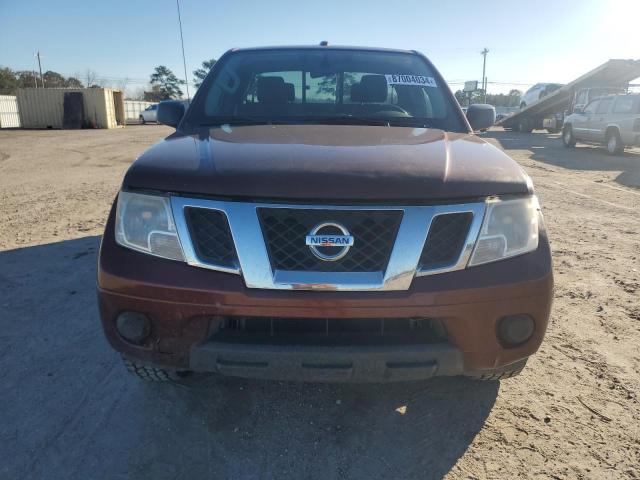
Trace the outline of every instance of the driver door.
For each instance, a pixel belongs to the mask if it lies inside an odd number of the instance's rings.
[[[592,140],[592,135],[590,131],[590,119],[596,112],[600,100],[596,99],[587,104],[582,113],[576,114],[576,116],[572,123],[572,128],[574,136],[578,139],[583,140]]]

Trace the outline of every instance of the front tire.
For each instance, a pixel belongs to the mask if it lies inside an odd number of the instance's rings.
[[[160,368],[135,362],[125,357],[122,357],[124,365],[128,372],[140,379],[147,382],[169,382],[178,383],[184,380],[188,376],[190,372],[186,371],[182,371]]]
[[[139,116],[139,123],[143,125],[146,123],[146,122],[143,116],[141,116],[143,115]]]
[[[622,143],[620,136],[618,132],[614,130],[609,132],[606,139],[607,143],[607,152],[611,155],[618,155],[622,154],[624,150],[624,146]]]
[[[465,376],[474,380],[481,381],[491,381],[502,380],[515,377],[520,374],[526,365],[528,358],[524,359],[509,365],[495,369],[483,371],[465,373]]]
[[[572,148],[576,146],[576,140],[574,136],[573,137],[572,129],[571,125],[565,125],[563,129],[562,137],[563,145],[568,148]]]

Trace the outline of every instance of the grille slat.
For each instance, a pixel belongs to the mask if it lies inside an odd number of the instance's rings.
[[[446,333],[440,321],[436,319],[426,318],[304,318],[260,317],[224,317],[211,336],[212,341],[229,343],[290,344],[313,344],[317,345],[360,344],[419,344],[445,341]]]
[[[473,214],[468,212],[437,215],[433,220],[421,256],[419,264],[419,268],[424,270],[440,268],[449,266],[456,262],[459,257],[469,231],[470,226],[473,218]]]
[[[376,272],[385,270],[391,253],[402,216],[402,212],[398,210],[332,210],[277,208],[259,208],[258,213],[263,233],[273,269],[293,271],[342,272]],[[342,259],[335,261],[324,261],[317,258],[305,243],[305,238],[313,227],[324,222],[333,222],[343,224],[354,238],[354,244]]]
[[[200,260],[209,263],[230,268],[237,268],[237,258],[233,241],[227,219],[225,214],[218,210],[190,207],[185,209],[185,216],[195,251]]]

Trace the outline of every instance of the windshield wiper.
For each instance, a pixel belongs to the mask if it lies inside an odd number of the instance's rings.
[[[412,117],[391,117],[387,118],[373,117],[365,117],[348,114],[341,114],[330,116],[316,116],[304,117],[298,120],[307,123],[332,124],[360,125],[383,126],[399,126],[419,128],[428,128],[432,125],[423,119]]]
[[[272,118],[259,116],[235,116],[213,117],[200,123],[201,126],[242,125],[265,125],[288,124],[313,124],[346,125],[386,126],[388,127],[394,126],[417,127],[427,128],[432,126],[428,122],[423,119],[412,117],[394,117],[386,118],[358,116],[350,114],[335,114],[337,115],[299,116],[292,116],[276,118]]]
[[[338,115],[317,116],[313,116],[296,118],[297,121],[301,123],[335,124],[360,125],[385,126],[390,126],[389,120],[378,118],[356,116],[349,114],[336,114]]]

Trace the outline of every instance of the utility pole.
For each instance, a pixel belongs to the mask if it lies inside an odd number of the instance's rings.
[[[42,74],[41,59],[40,52],[38,51],[36,55],[33,55],[37,57],[39,67],[40,77],[42,85],[42,88],[44,88],[44,79]],[[37,86],[37,83],[36,84]]]
[[[484,103],[486,103],[487,90],[487,83],[485,74],[486,70],[486,57],[489,52],[489,50],[485,47],[482,52],[480,52],[483,56],[483,72],[482,77],[484,96]]]
[[[185,80],[187,95],[187,99],[190,100],[189,88],[186,65],[186,61],[184,49],[184,45],[182,28],[180,11],[179,0],[176,0],[177,7],[178,13],[179,25],[182,51]]]

